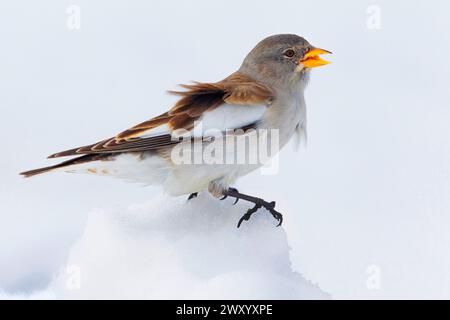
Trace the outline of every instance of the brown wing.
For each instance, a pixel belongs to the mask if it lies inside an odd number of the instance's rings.
[[[145,137],[145,133],[162,125],[167,125],[170,132],[179,129],[192,130],[195,121],[201,118],[204,113],[213,110],[221,105],[225,103],[239,105],[247,105],[268,104],[273,97],[273,93],[271,89],[266,86],[238,73],[235,73],[221,81],[214,83],[203,83],[195,82],[190,85],[180,85],[187,91],[169,91],[173,94],[179,95],[181,97],[174,106],[169,111],[149,120],[128,129],[112,138],[107,139],[97,143],[60,152],[49,156],[49,158],[86,154],[126,152],[151,150],[171,145],[178,142],[173,140],[171,134],[164,134],[153,136]]]

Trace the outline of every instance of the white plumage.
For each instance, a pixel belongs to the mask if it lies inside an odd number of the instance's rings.
[[[220,196],[219,191],[233,184],[237,178],[261,167],[263,163],[247,164],[177,164],[172,161],[170,153],[173,149],[169,149],[163,152],[151,152],[125,153],[114,156],[112,160],[90,162],[63,168],[65,172],[87,173],[114,177],[130,182],[136,182],[148,185],[162,185],[167,193],[174,195],[178,195],[196,192],[209,188],[212,193]],[[279,132],[279,147],[281,148],[293,137],[298,127],[306,130],[306,107],[304,103],[303,90],[294,91],[295,97],[281,97],[268,106],[263,105],[253,106],[242,106],[225,104],[210,112],[206,113],[190,133],[194,136],[198,137],[206,132],[213,130],[221,131],[238,128],[251,123],[257,123],[256,129],[270,129],[277,128]],[[141,134],[141,138],[165,133],[169,133],[165,124]],[[259,136],[257,131],[252,131],[245,136],[254,135]],[[246,148],[245,152],[253,152]],[[246,154],[247,159],[251,156]]]

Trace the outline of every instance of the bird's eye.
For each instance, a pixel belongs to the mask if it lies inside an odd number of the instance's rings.
[[[295,55],[295,51],[292,49],[287,49],[287,50],[283,52],[285,53],[283,53],[285,57],[290,58],[291,58]]]

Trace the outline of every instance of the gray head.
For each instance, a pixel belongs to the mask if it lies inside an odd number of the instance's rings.
[[[282,34],[271,36],[259,42],[253,50],[246,57],[239,71],[258,81],[275,87],[284,88],[287,86],[296,86],[302,78],[305,78],[310,68],[324,65],[330,63],[318,57],[321,54],[332,53],[328,51],[314,47],[302,37],[292,34]]]

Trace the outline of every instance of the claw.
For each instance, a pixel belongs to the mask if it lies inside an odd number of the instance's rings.
[[[250,219],[250,216],[248,212],[242,216],[238,222],[237,227],[238,229],[244,220],[247,221]]]
[[[255,204],[255,206],[247,211],[240,219],[237,226],[238,229],[244,220],[247,221],[250,219],[252,214],[256,212],[260,207],[261,209],[261,205],[257,204]]]
[[[277,224],[277,227],[281,226],[283,221],[283,217],[280,213],[277,218],[276,216],[275,219],[276,219],[280,222]]]
[[[238,194],[238,190],[234,188],[229,187],[231,188],[228,189],[234,192],[237,192]],[[219,199],[221,200],[225,200],[228,196],[229,195],[225,195],[221,198]],[[236,199],[234,203],[232,204],[234,205],[238,202],[239,198],[236,197]]]
[[[278,227],[282,225],[283,220],[282,215],[279,220],[279,222],[277,226],[275,227]]]
[[[189,201],[190,200],[197,197],[198,195],[198,194],[196,191],[195,193],[191,193],[188,198],[187,200]]]
[[[281,214],[278,212],[274,210],[274,208],[270,209],[269,211],[275,219],[279,221],[278,225],[277,226],[277,227],[281,226],[282,222],[283,222],[283,218],[282,214]]]

